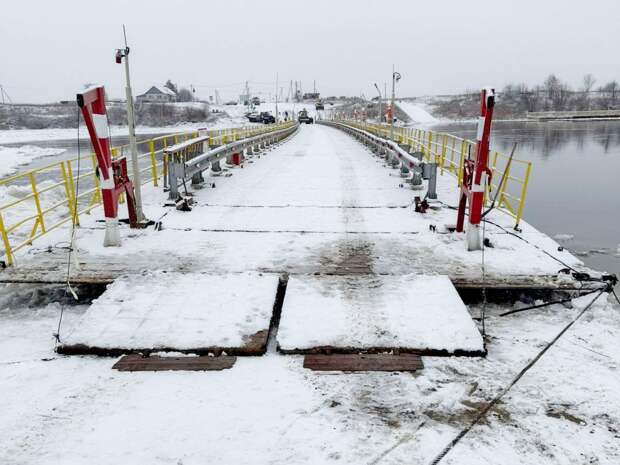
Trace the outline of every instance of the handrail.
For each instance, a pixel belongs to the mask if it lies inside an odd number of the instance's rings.
[[[463,179],[464,161],[475,153],[475,142],[446,133],[416,128],[395,127],[393,142],[401,146],[408,147],[409,153],[420,152],[425,160],[437,162],[439,174],[446,172],[456,177],[459,188]],[[523,213],[526,195],[532,168],[532,162],[512,158],[512,162],[507,164],[509,157],[497,151],[492,151],[489,155],[489,163],[492,174],[490,183],[485,193],[485,206],[490,204],[490,192],[497,192],[497,199],[495,207],[514,218],[515,222],[515,229],[518,229]],[[386,124],[375,124],[354,120],[342,120],[337,121],[381,137],[390,140],[390,126]],[[501,186],[497,184],[504,178]]]
[[[81,215],[88,214],[101,204],[101,197],[96,159],[93,152],[81,155],[81,161],[76,157],[48,164],[0,179],[0,256],[6,265],[13,265],[15,261],[15,253],[51,231],[69,222],[74,214],[78,223]],[[144,184],[152,183],[156,187],[166,171],[163,154],[165,149],[198,136],[196,131],[176,133],[138,141],[140,171]],[[234,128],[226,128],[201,131],[209,140],[209,144],[215,146],[243,139],[257,134],[276,130],[273,125],[257,125]],[[121,156],[128,150],[129,145],[122,145],[112,149],[113,158]],[[1,200],[4,196],[8,197],[5,201]]]
[[[169,198],[174,201],[179,197],[178,186],[178,181],[192,177],[192,183],[202,183],[202,172],[210,167],[216,171],[220,172],[219,160],[234,153],[241,152],[247,148],[264,143],[270,144],[288,136],[298,128],[299,124],[291,121],[268,126],[263,130],[246,131],[243,138],[219,145],[210,143],[211,139],[209,136],[200,136],[164,149],[164,163],[167,167],[168,178]],[[204,148],[206,143],[208,148]]]

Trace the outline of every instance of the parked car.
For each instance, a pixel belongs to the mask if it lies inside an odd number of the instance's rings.
[[[245,117],[248,118],[248,121],[251,122],[259,123],[262,122],[262,119],[260,114],[255,112],[250,112],[252,113],[246,113]]]
[[[304,109],[298,113],[298,121],[301,125],[301,123],[311,124],[314,122],[313,118],[309,116],[307,111],[308,110]]]
[[[258,97],[254,97],[251,99],[251,103],[255,106],[259,106],[261,102],[259,98]]]
[[[276,122],[275,118],[271,113],[267,112],[261,112],[260,114],[260,118],[263,123],[266,124],[271,124]]]
[[[227,101],[229,102],[225,102],[225,105],[229,106],[233,105],[237,105],[237,102],[235,101]]]

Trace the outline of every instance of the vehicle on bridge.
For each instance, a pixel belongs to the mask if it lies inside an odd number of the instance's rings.
[[[259,116],[260,118],[260,122],[264,123],[265,124],[271,124],[276,122],[275,117],[269,112],[261,112]]]
[[[248,112],[250,113],[246,113],[245,116],[248,120],[250,122],[252,122],[257,123],[262,122],[261,116],[262,115],[256,112]]]
[[[305,108],[298,113],[298,122],[301,123],[311,124],[315,121],[314,120],[311,116],[308,115],[308,112]]]
[[[321,99],[317,99],[315,105],[315,109],[318,110],[324,110],[324,105]]]

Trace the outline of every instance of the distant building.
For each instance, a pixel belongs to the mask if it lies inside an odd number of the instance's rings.
[[[177,98],[176,93],[170,89],[166,87],[162,86],[153,86],[143,94],[136,96],[137,101],[144,102],[155,102],[159,103],[170,102],[175,102]]]
[[[318,92],[311,92],[303,94],[303,99],[306,100],[314,100],[319,98],[320,97],[320,93]]]

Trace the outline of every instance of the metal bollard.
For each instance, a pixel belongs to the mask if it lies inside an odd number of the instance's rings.
[[[212,175],[215,176],[220,176],[222,172],[222,169],[220,165],[220,161],[218,160],[211,163],[211,167]]]
[[[423,160],[424,156],[423,152],[419,151],[415,151],[417,152],[413,152],[411,155],[421,161]]]
[[[395,150],[390,150],[389,153],[390,153],[389,164],[392,169],[398,169],[400,165],[400,161],[396,154]]]
[[[436,187],[437,177],[437,163],[428,163],[429,169],[428,188],[426,197],[430,199],[437,199]]]
[[[194,186],[202,184],[205,181],[201,171],[199,171],[193,175],[191,179],[191,184]]]

